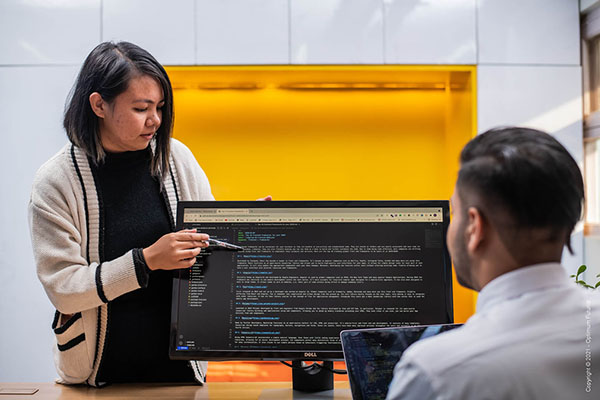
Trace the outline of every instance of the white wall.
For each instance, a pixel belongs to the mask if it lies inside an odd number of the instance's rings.
[[[478,47],[478,132],[500,125],[518,125],[541,129],[553,134],[571,153],[583,170],[582,81],[580,61],[579,7],[576,0],[514,0],[488,1],[480,0],[477,5]],[[571,273],[584,261],[584,251],[582,226],[578,226],[571,240],[576,255],[571,255],[565,250],[562,262]]]
[[[0,117],[4,146],[0,163],[0,180],[3,186],[0,196],[0,347],[0,381],[52,381],[56,375],[51,354],[53,309],[36,277],[29,236],[27,217],[27,207],[32,180],[36,169],[67,142],[61,122],[64,102],[81,64],[87,53],[100,41],[100,0],[84,1],[27,1],[5,0],[0,3]]]
[[[0,4],[0,118],[5,142],[9,143],[0,159],[0,177],[4,188],[1,193],[0,266],[0,381],[49,381],[55,377],[51,353],[52,340],[51,333],[52,308],[36,278],[27,227],[26,210],[32,178],[36,169],[67,141],[61,126],[61,114],[65,99],[83,59],[94,46],[103,40],[130,40],[146,48],[162,63],[171,65],[208,64],[478,64],[478,114],[480,131],[498,124],[524,124],[553,131],[581,163],[581,96],[579,50],[579,18],[577,0],[172,0],[2,0]],[[575,247],[581,250],[581,237],[575,235]],[[577,265],[582,257],[580,252],[570,265]]]

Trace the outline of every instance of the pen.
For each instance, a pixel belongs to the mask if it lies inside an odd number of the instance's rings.
[[[222,241],[214,239],[208,239],[209,246],[215,246],[231,250],[239,251],[237,250],[243,250],[243,247],[232,244]]]

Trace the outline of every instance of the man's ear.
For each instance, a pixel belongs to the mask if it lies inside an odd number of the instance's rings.
[[[486,226],[484,218],[480,211],[475,207],[470,207],[467,212],[468,221],[467,226],[465,233],[466,236],[465,241],[467,249],[469,253],[473,253],[477,251],[481,246],[483,242],[486,235]]]
[[[95,114],[100,118],[105,118],[106,112],[107,103],[103,100],[102,96],[97,92],[93,92],[89,97],[89,101],[92,109]]]

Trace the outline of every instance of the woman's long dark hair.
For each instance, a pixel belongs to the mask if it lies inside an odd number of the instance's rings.
[[[105,153],[101,144],[99,128],[99,119],[93,111],[88,96],[97,91],[105,102],[110,103],[120,94],[127,90],[130,80],[140,76],[148,76],[154,79],[162,88],[164,99],[164,105],[162,109],[162,122],[154,137],[155,144],[150,168],[152,175],[158,177],[162,181],[169,168],[170,140],[173,123],[173,95],[171,83],[165,70],[150,53],[136,45],[128,42],[103,42],[93,49],[84,62],[66,105],[63,125],[71,142],[82,149],[96,164],[104,159]]]

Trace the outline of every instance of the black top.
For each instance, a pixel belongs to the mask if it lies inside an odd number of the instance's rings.
[[[168,202],[156,178],[152,177],[149,169],[151,153],[149,149],[139,151],[107,154],[104,162],[98,167],[92,167],[100,202],[100,262],[112,260],[134,249],[137,276],[142,288],[125,294],[108,302],[108,324],[103,356],[98,374],[98,382],[194,382],[193,370],[189,367],[187,362],[170,360],[168,355],[172,285],[171,272],[163,270],[150,271],[145,264],[141,249],[149,246],[165,234],[174,230]]]

